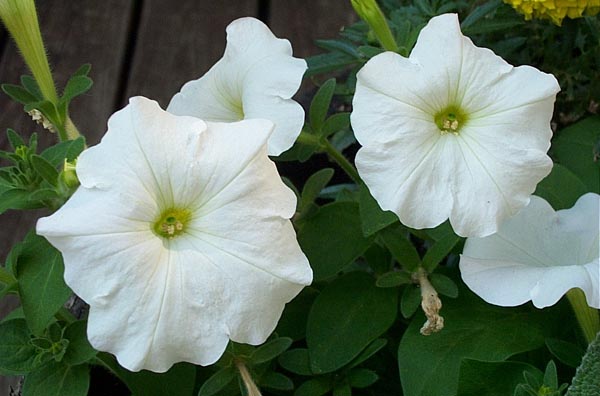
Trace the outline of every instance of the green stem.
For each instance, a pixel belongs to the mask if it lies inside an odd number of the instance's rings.
[[[583,333],[588,343],[591,343],[595,338],[598,332],[600,332],[600,318],[598,310],[590,307],[587,303],[586,298],[582,290],[577,288],[578,289],[572,289],[567,292],[567,297],[574,311],[576,317]]]
[[[5,284],[6,285],[10,285],[16,282],[16,280],[12,274],[7,270],[4,267],[0,266],[0,282]]]
[[[77,138],[81,135],[77,128],[69,116],[67,116],[64,126],[65,131],[67,140],[73,140]]]
[[[341,152],[338,151],[328,140],[324,140],[323,147],[329,155],[350,177],[355,183],[360,184],[362,183],[361,179],[356,169]]]
[[[356,169],[344,155],[340,152],[326,139],[322,139],[315,135],[302,131],[296,141],[308,145],[316,146],[321,150],[326,152],[348,175],[355,183],[359,184],[363,183]]]

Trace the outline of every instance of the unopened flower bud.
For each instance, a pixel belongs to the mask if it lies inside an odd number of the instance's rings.
[[[54,103],[58,103],[58,98],[49,65],[41,34],[36,10],[34,0],[0,0],[0,18],[15,41],[27,65],[31,71],[41,91],[44,98]]]
[[[61,173],[60,172],[60,177],[63,182],[67,187],[72,188],[79,186],[79,181],[76,172],[76,164],[77,160],[69,161],[65,158],[63,169]]]
[[[398,52],[398,47],[384,15],[382,11],[375,0],[351,0],[352,5],[357,14],[368,24],[381,44],[383,48],[389,51]]]

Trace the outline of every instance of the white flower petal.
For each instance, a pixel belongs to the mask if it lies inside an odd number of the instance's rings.
[[[160,109],[156,103],[143,98],[133,98],[129,105],[111,118],[108,132],[100,144],[83,152],[77,170],[83,184],[68,202],[52,216],[38,220],[37,231],[62,252],[65,264],[65,280],[90,306],[88,337],[95,348],[113,353],[125,368],[136,371],[143,369],[164,372],[179,360],[205,365],[219,360],[230,339],[256,344],[265,341],[275,327],[285,305],[312,280],[312,271],[297,242],[289,219],[295,211],[296,198],[281,180],[274,165],[266,156],[266,144],[273,127],[269,120],[248,120],[230,124],[206,123],[196,118],[175,116]],[[183,233],[168,239],[155,230],[161,217],[173,210],[189,211]]]
[[[463,279],[470,288],[485,300],[496,305],[509,306],[518,305],[530,300],[539,308],[555,304],[565,292],[573,288],[579,288],[584,291],[589,305],[600,309],[600,195],[590,193],[581,197],[573,208],[555,212],[546,201],[538,197],[533,196],[530,203],[515,216],[509,219],[502,225],[497,233],[484,238],[468,238],[460,262],[460,268]]]
[[[484,236],[495,232],[501,222],[527,204],[529,195],[535,190],[536,184],[550,172],[552,164],[546,152],[550,146],[552,105],[559,88],[555,78],[530,67],[513,67],[489,50],[477,47],[461,33],[457,15],[449,14],[432,18],[422,31],[409,59],[390,52],[375,56],[359,71],[351,121],[356,137],[362,146],[356,157],[356,165],[361,176],[382,208],[394,211],[403,223],[414,228],[430,228],[449,218],[457,234],[464,236]],[[441,128],[445,112],[458,113],[457,125]]]
[[[300,132],[304,122],[304,112],[301,106],[291,99],[298,89],[307,66],[304,60],[292,57],[292,49],[288,40],[276,38],[266,25],[257,19],[248,17],[236,20],[227,27],[227,45],[223,57],[200,79],[188,82],[182,87],[181,91],[172,98],[167,110],[173,114],[195,116],[208,121],[221,122],[238,121],[242,119],[257,118],[269,119],[275,123],[276,127],[268,146],[269,155],[277,155],[291,147]]]

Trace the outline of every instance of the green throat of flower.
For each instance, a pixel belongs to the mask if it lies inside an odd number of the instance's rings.
[[[466,115],[459,107],[455,106],[449,106],[435,115],[434,120],[440,131],[440,134],[443,135],[450,133],[458,135],[461,128],[466,123],[467,119]]]
[[[191,211],[184,209],[169,209],[164,211],[158,218],[153,227],[154,232],[161,237],[170,239],[184,233],[191,218]]]

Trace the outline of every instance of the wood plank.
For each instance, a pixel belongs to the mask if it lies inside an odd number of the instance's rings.
[[[173,7],[172,3],[161,0],[145,0],[131,69],[129,82],[123,104],[125,104],[128,97],[140,95],[156,100],[165,108],[173,95],[177,92],[185,82],[200,77],[221,57],[225,47],[225,27],[234,19],[245,16],[256,16],[258,9],[257,0],[224,0],[217,2],[190,0],[181,0],[177,2],[177,7]]]
[[[270,0],[269,25],[278,37],[286,38],[291,41],[295,56],[306,57],[322,52],[313,42],[317,39],[327,39],[336,38],[341,28],[355,22],[357,19],[349,0]]]

